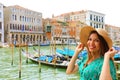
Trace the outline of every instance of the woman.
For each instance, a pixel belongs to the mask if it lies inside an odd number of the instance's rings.
[[[107,32],[105,30],[101,29],[96,30],[92,27],[90,26],[86,26],[82,28],[80,32],[80,42],[81,42],[76,48],[75,53],[72,58],[69,64],[68,65],[66,72],[67,74],[71,74],[77,72],[79,68],[80,76],[80,80],[116,80],[116,71],[113,60],[113,56],[118,52],[113,48],[112,47],[112,41],[108,36]],[[76,63],[77,57],[78,59],[78,55],[84,48],[85,46],[88,52],[88,55],[78,62],[77,61],[77,65]]]

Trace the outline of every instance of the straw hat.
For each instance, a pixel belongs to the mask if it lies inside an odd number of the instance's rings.
[[[100,28],[96,29],[90,26],[84,26],[86,27],[82,27],[80,33],[80,42],[84,44],[86,46],[87,46],[87,42],[90,32],[94,30],[98,32],[98,34],[102,36],[105,40],[107,43],[110,49],[112,46],[112,41],[108,35],[108,34],[105,30]]]

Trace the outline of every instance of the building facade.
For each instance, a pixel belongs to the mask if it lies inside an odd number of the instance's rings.
[[[68,21],[64,22],[53,19],[48,19],[44,20],[44,22],[46,37],[49,39],[47,40],[54,41],[55,41],[56,44],[77,44],[75,43],[79,41],[79,38],[80,28],[86,25],[86,24],[83,23],[79,21]]]
[[[42,18],[42,13],[30,10],[17,5],[13,5],[15,6],[9,6],[4,8],[4,17],[5,33],[5,42],[10,43],[8,44],[13,44],[17,45],[21,44],[26,45],[24,44],[28,43],[35,45],[39,43],[38,42],[43,40],[43,33]]]
[[[109,35],[111,38],[113,42],[113,45],[117,45],[120,46],[120,27],[115,26],[107,24],[105,24],[105,29],[109,34]]]
[[[4,5],[0,3],[0,43],[3,44],[4,42],[4,15],[3,17],[4,14],[3,9]]]
[[[86,10],[85,22],[86,24],[94,27],[95,28],[101,28],[105,29],[105,15],[101,13],[89,10],[87,12]]]
[[[101,13],[89,10],[80,10],[82,11],[71,12],[62,14],[58,16],[54,16],[53,14],[52,19],[54,19],[58,21],[65,22],[69,25],[68,26],[62,27],[60,28],[64,28],[62,30],[62,32],[66,33],[64,32],[65,30],[67,35],[65,35],[66,40],[65,38],[64,41],[64,42],[67,41],[68,42],[67,38],[69,37],[69,40],[71,38],[72,40],[71,32],[69,35],[69,32],[70,30],[74,32],[75,33],[73,38],[77,41],[81,40],[79,38],[79,34],[81,27],[83,27],[87,25],[88,27],[88,25],[93,27],[96,28],[100,28],[105,29],[105,25],[104,18],[105,20],[105,15]],[[57,27],[56,25],[55,27]]]
[[[53,16],[53,20],[54,19],[65,22],[68,21],[79,21],[83,23],[94,27],[95,28],[104,28],[105,24],[104,19],[105,21],[105,15],[101,13],[89,10],[82,10],[80,11],[72,12],[59,15],[60,16]]]

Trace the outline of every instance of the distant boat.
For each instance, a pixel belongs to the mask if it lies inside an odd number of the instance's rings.
[[[28,46],[31,47],[34,45],[31,43],[29,43]]]
[[[75,51],[74,50],[67,48],[63,48],[65,49],[56,49],[56,53],[57,52],[63,55],[72,57],[73,56]],[[85,50],[84,50],[77,56],[79,57],[83,57],[87,55],[87,51]]]
[[[45,42],[41,42],[40,45],[41,46],[49,46],[50,44],[50,42],[48,41],[43,41]]]
[[[8,47],[10,46],[6,43],[0,43],[0,48],[7,47]]]
[[[68,49],[69,48],[59,49],[57,47],[56,52],[57,52],[63,55],[72,56],[73,56],[74,52],[74,50]]]

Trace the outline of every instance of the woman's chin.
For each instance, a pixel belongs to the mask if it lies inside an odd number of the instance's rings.
[[[92,53],[95,53],[100,51],[94,50],[88,50]]]
[[[90,52],[94,52],[94,50],[93,49],[89,49]]]

